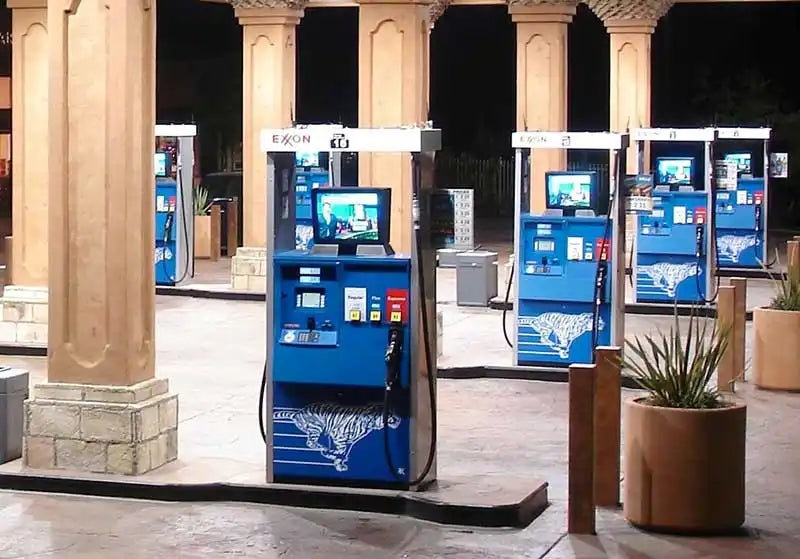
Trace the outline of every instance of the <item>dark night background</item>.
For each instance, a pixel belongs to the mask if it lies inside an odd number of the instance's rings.
[[[790,152],[791,178],[772,182],[771,226],[799,226],[800,144],[800,76],[789,68],[800,39],[800,2],[729,4],[678,4],[660,21],[652,42],[652,126],[769,125],[775,128],[772,150]],[[471,170],[474,185],[444,184],[440,185],[491,188],[492,177],[501,174],[510,153],[510,135],[515,125],[515,29],[504,6],[450,7],[435,25],[431,38],[431,119],[443,130],[445,153],[451,167]],[[237,150],[241,141],[242,31],[229,6],[188,0],[171,0],[158,2],[158,122],[197,122],[201,137],[202,173],[235,169],[241,160]],[[298,28],[297,121],[301,123],[336,122],[357,126],[358,8],[308,8]],[[569,30],[569,129],[574,130],[607,130],[609,125],[609,39],[601,21],[583,4]],[[6,52],[0,66],[7,76]],[[455,179],[451,173],[443,179],[452,183]],[[8,30],[6,13],[2,26]]]

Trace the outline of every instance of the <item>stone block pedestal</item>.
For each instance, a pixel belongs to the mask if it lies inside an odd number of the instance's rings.
[[[266,248],[257,248],[239,247],[235,256],[232,257],[231,285],[233,289],[263,293],[266,291],[266,283],[265,278],[266,252]]]
[[[44,287],[29,287],[10,285],[5,287],[0,302],[2,306],[2,321],[0,321],[0,344],[47,345],[48,317],[48,289]]]
[[[63,469],[82,472],[137,475],[153,470],[177,458],[178,399],[176,394],[169,393],[167,379],[153,379],[131,386],[102,386],[54,383],[39,384],[34,387],[34,398],[25,402],[23,460],[26,467],[37,469]]]

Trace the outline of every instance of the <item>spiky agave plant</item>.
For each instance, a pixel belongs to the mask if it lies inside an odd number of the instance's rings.
[[[717,326],[717,321],[699,317],[698,308],[693,306],[690,311],[688,329],[685,338],[682,333],[676,305],[674,315],[674,324],[667,333],[659,332],[654,335],[637,336],[633,341],[626,339],[627,357],[622,360],[622,366],[630,371],[636,383],[649,394],[645,403],[659,407],[691,409],[707,409],[723,407],[727,405],[718,391],[709,384],[728,346],[730,328]],[[713,323],[709,333],[709,322]]]
[[[194,216],[203,216],[208,215],[211,203],[208,203],[208,189],[200,185],[196,190],[194,198]]]
[[[788,267],[786,274],[780,273],[775,274],[769,270],[767,266],[762,262],[760,263],[770,278],[775,289],[775,294],[771,301],[769,308],[774,310],[793,311],[800,311],[800,273],[796,267],[792,266]],[[780,262],[777,248],[775,254],[775,262],[780,270]]]

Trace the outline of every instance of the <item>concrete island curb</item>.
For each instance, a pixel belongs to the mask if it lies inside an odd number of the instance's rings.
[[[549,506],[546,481],[531,483],[536,486],[520,500],[510,504],[477,504],[437,501],[432,494],[413,492],[282,485],[249,485],[224,483],[174,484],[134,481],[104,480],[21,473],[0,473],[0,490],[76,495],[172,502],[230,502],[306,508],[400,515],[441,524],[493,528],[525,528]]]

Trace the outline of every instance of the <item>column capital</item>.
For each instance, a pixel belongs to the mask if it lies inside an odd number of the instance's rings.
[[[7,0],[7,7],[13,9],[27,8],[31,9],[42,8],[47,8],[47,0]]]
[[[575,0],[508,0],[508,11],[514,23],[559,23],[570,24],[576,12],[577,6],[579,2]]]
[[[603,22],[609,34],[642,34],[649,35],[653,34],[657,26],[657,21],[649,19],[608,19]]]
[[[675,2],[675,0],[586,0],[587,4],[597,16],[602,20],[609,31],[613,28],[615,32],[641,33],[643,28],[651,28],[650,33],[654,30],[658,20],[666,14]],[[633,30],[623,31],[627,28],[639,28],[639,30]]]
[[[303,8],[279,7],[256,7],[244,6],[238,7],[234,6],[234,13],[240,25],[298,25],[304,14]],[[242,3],[255,3],[255,0],[238,0]]]

